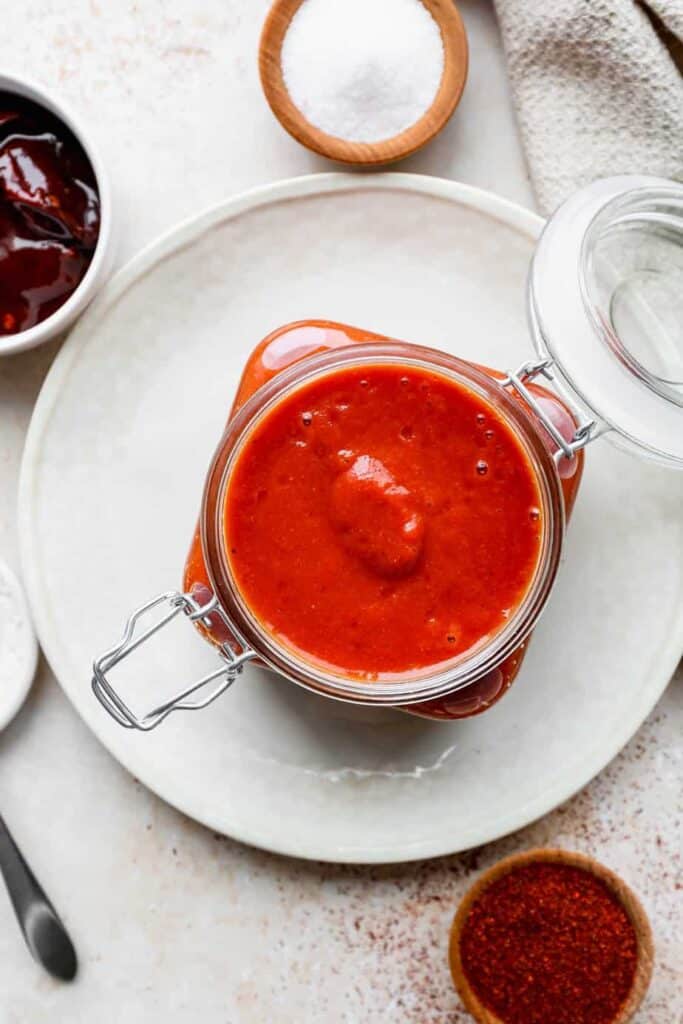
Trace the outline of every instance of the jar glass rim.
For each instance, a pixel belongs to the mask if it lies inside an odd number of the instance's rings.
[[[680,305],[683,264],[680,257],[683,244],[683,189],[663,186],[631,189],[610,199],[593,217],[586,230],[581,245],[579,261],[579,281],[584,307],[596,333],[626,367],[650,389],[668,401],[683,407],[683,351],[669,338],[669,345],[658,346],[657,315],[660,310],[647,307],[647,296],[643,294],[643,277],[655,281],[659,285],[658,301],[667,300]],[[643,335],[650,344],[644,353],[633,347],[633,337],[622,329],[617,300],[625,293],[624,302],[639,302],[648,309],[651,332]],[[637,260],[623,261],[624,265],[610,266],[611,277],[606,295],[601,294],[601,283],[596,268],[596,257],[612,238],[624,250],[631,235],[635,235]],[[675,263],[671,258],[672,252],[680,258]]]
[[[494,378],[472,364],[437,350],[402,342],[357,344],[312,356],[277,375],[251,396],[229,423],[217,449],[207,477],[200,518],[200,533],[210,582],[240,644],[252,648],[264,664],[294,682],[333,698],[359,703],[398,706],[437,698],[457,691],[496,667],[526,639],[544,608],[558,568],[565,526],[564,505],[556,465],[533,421],[524,408]],[[389,364],[428,369],[460,383],[494,406],[514,433],[536,475],[542,507],[543,534],[538,562],[527,592],[502,629],[454,659],[400,675],[383,674],[370,680],[326,666],[285,644],[264,627],[251,612],[232,575],[224,541],[223,513],[230,476],[238,455],[255,424],[286,395],[313,380],[347,367]]]
[[[612,443],[663,465],[680,469],[683,464],[683,348],[680,316],[683,273],[683,184],[639,174],[599,179],[570,196],[548,220],[535,249],[528,278],[527,307],[533,345],[541,358],[552,362],[557,390],[594,422],[593,437],[603,433]]]

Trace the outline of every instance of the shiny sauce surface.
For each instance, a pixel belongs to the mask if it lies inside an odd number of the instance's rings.
[[[365,678],[410,672],[445,663],[498,633],[526,595],[539,558],[543,526],[539,487],[529,459],[511,428],[477,392],[438,372],[407,365],[381,363],[333,371],[290,392],[266,412],[245,437],[231,473],[224,513],[225,544],[236,585],[255,618],[280,642],[324,666]]]
[[[83,149],[66,125],[42,107],[14,94],[0,92],[0,335],[14,334],[34,326],[48,317],[68,299],[83,278],[92,259],[98,238],[100,221],[99,199],[93,170]]]

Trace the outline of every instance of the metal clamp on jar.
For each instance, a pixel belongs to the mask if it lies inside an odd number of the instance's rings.
[[[489,370],[439,352],[322,321],[309,323],[328,339],[306,352],[298,345],[285,368],[257,374],[252,395],[240,390],[236,410],[217,449],[207,479],[197,535],[186,571],[184,592],[165,593],[137,609],[129,619],[122,640],[94,662],[92,685],[95,695],[120,725],[145,731],[153,729],[174,710],[203,708],[224,693],[251,658],[305,688],[332,698],[362,704],[399,707],[414,714],[440,719],[465,717],[486,710],[506,692],[520,668],[531,632],[548,601],[563,549],[565,526],[579,486],[584,446],[601,435],[637,454],[676,468],[683,467],[683,186],[659,179],[630,176],[601,180],[575,194],[551,217],[539,241],[528,279],[528,313],[535,355],[510,374]],[[501,629],[448,661],[404,674],[374,674],[371,679],[337,670],[283,643],[252,613],[234,578],[221,527],[231,474],[242,445],[262,416],[303,384],[350,367],[381,365],[423,367],[477,393],[516,436],[533,468],[539,490],[543,527],[538,562],[526,593]],[[144,715],[135,714],[110,683],[110,671],[156,632],[182,613],[214,644],[221,662],[215,670]],[[296,324],[270,335],[256,352],[263,350],[303,327]],[[143,616],[152,620],[138,635]],[[553,383],[554,393],[538,383]]]

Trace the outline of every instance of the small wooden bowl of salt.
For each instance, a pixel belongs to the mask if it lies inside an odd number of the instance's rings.
[[[468,59],[467,39],[462,19],[452,0],[312,0],[275,0],[265,22],[260,41],[259,68],[262,86],[271,109],[286,130],[303,145],[328,158],[350,164],[365,165],[385,164],[407,157],[435,137],[449,120],[460,100],[466,82]]]

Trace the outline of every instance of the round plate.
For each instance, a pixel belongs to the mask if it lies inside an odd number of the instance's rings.
[[[23,704],[30,689],[36,670],[38,658],[38,647],[23,589],[17,578],[9,567],[0,559],[0,730],[10,723]]]
[[[226,695],[201,713],[177,713],[150,735],[124,730],[110,719],[90,693],[91,660],[118,640],[127,614],[150,597],[177,586],[198,509],[206,467],[220,435],[246,355],[267,332],[286,321],[309,317],[337,319],[509,370],[531,354],[524,313],[525,277],[541,219],[489,193],[432,178],[389,174],[370,178],[335,174],[289,181],[235,198],[176,228],[133,260],[94,301],[56,360],[38,401],[27,441],[20,490],[21,543],[27,585],[43,648],[62,686],[90,727],[120,762],[167,801],[216,830],[271,850],[312,858],[350,862],[397,861],[443,854],[486,842],[528,823],[568,798],[611,759],[650,711],[673,672],[683,646],[682,477],[638,461],[600,441],[593,443],[560,577],[518,680],[505,699],[483,716],[457,723],[432,723],[393,711],[350,706],[316,696],[251,666]],[[114,680],[140,712],[215,666],[215,655],[183,620],[130,657]]]

